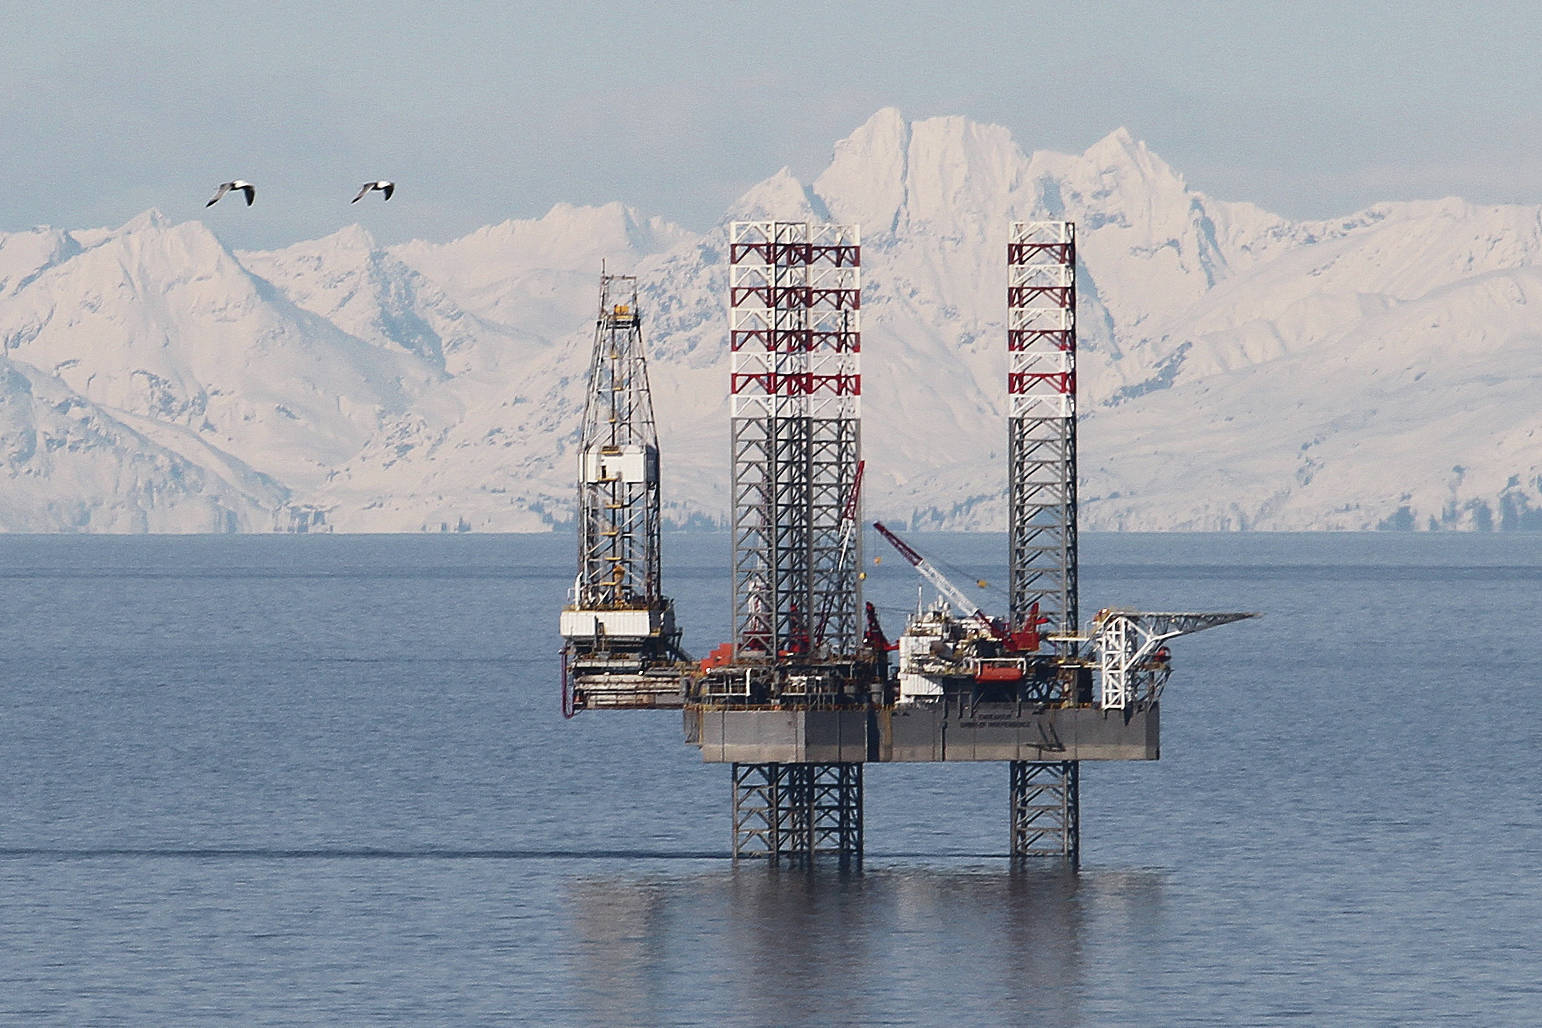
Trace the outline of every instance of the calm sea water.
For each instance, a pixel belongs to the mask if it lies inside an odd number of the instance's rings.
[[[866,789],[868,859],[861,873],[772,871],[728,862],[728,769],[699,763],[670,714],[590,713],[565,723],[558,712],[556,611],[572,578],[572,544],[563,537],[0,538],[0,1020],[9,1023],[1128,1023],[1542,1022],[1542,805],[1539,801],[1542,538],[1535,536],[1084,536],[1082,605],[1264,611],[1265,618],[1177,641],[1161,762],[1082,766],[1084,868],[1080,874],[1007,870],[1005,765],[869,768]],[[668,582],[696,653],[725,638],[728,626],[725,537],[667,537]],[[914,541],[970,579],[1000,575],[1005,545],[999,537],[919,536]],[[916,590],[908,569],[887,559],[868,580],[893,634]]]

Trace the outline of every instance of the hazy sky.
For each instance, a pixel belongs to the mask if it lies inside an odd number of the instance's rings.
[[[1376,200],[1458,195],[1478,201],[1542,203],[1542,17],[1530,3],[1098,3],[1094,2],[832,3],[774,2],[493,4],[380,0],[367,4],[0,3],[0,228],[113,226],[154,205],[176,221],[201,216],[232,246],[271,246],[324,235],[357,219],[383,241],[451,238],[485,223],[543,214],[554,202],[623,202],[698,229],[711,224],[743,189],[785,165],[808,177],[826,163],[832,144],[887,104],[915,117],[954,113],[1007,126],[1023,148],[1078,151],[1123,124],[1203,191],[1297,216],[1335,216]],[[202,207],[216,183],[237,176],[258,183],[257,207]],[[396,178],[396,198],[346,204],[363,180]]]

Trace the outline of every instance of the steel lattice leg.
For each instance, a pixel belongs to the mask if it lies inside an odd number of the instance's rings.
[[[862,765],[858,763],[809,764],[805,763],[733,764],[733,857],[736,862],[742,859],[765,859],[774,867],[785,861],[794,866],[808,866],[821,857],[834,857],[842,868],[861,863],[863,842],[862,815]]]
[[[834,856],[842,868],[861,861],[863,845],[862,806],[862,763],[835,763],[802,765],[809,769],[810,805],[810,833],[811,857]]]
[[[774,862],[780,850],[778,833],[780,825],[778,814],[781,803],[781,764],[742,764],[734,763],[732,767],[733,789],[733,859],[764,858]]]
[[[1011,766],[1011,857],[1015,863],[1031,857],[1048,857],[1062,859],[1073,869],[1079,866],[1079,765],[1077,761],[1043,762],[1012,761]]]

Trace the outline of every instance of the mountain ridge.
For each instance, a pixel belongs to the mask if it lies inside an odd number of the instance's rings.
[[[261,531],[285,524],[285,508],[320,509],[340,531],[545,530],[572,517],[571,474],[600,266],[638,276],[664,459],[666,517],[676,523],[717,523],[727,514],[726,231],[732,219],[856,220],[863,230],[865,430],[869,511],[910,527],[981,529],[1004,526],[1005,237],[1010,219],[1067,218],[1078,222],[1082,525],[1090,529],[1542,528],[1542,423],[1528,400],[1542,376],[1542,207],[1475,205],[1456,199],[1379,203],[1344,217],[1292,222],[1249,203],[1211,199],[1122,127],[1077,154],[1023,150],[1005,129],[954,116],[913,120],[885,107],[834,146],[830,164],[806,183],[784,168],[746,190],[719,222],[699,234],[616,202],[587,208],[559,203],[539,219],[506,220],[445,243],[379,244],[358,225],[272,251],[230,251],[199,221],[174,224],[152,208],[115,229],[0,233],[0,401],[12,415],[4,464],[10,500],[0,504],[0,530]],[[66,473],[34,456],[69,431],[57,421],[60,406],[96,417],[90,474]],[[134,482],[108,476],[105,468],[138,468]]]

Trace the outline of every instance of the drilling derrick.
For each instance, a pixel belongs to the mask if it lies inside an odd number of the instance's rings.
[[[635,277],[602,275],[587,398],[578,454],[578,572],[570,604],[562,613],[565,713],[592,707],[679,707],[682,698],[676,662],[682,659],[672,602],[661,593],[659,451],[646,370]]]

